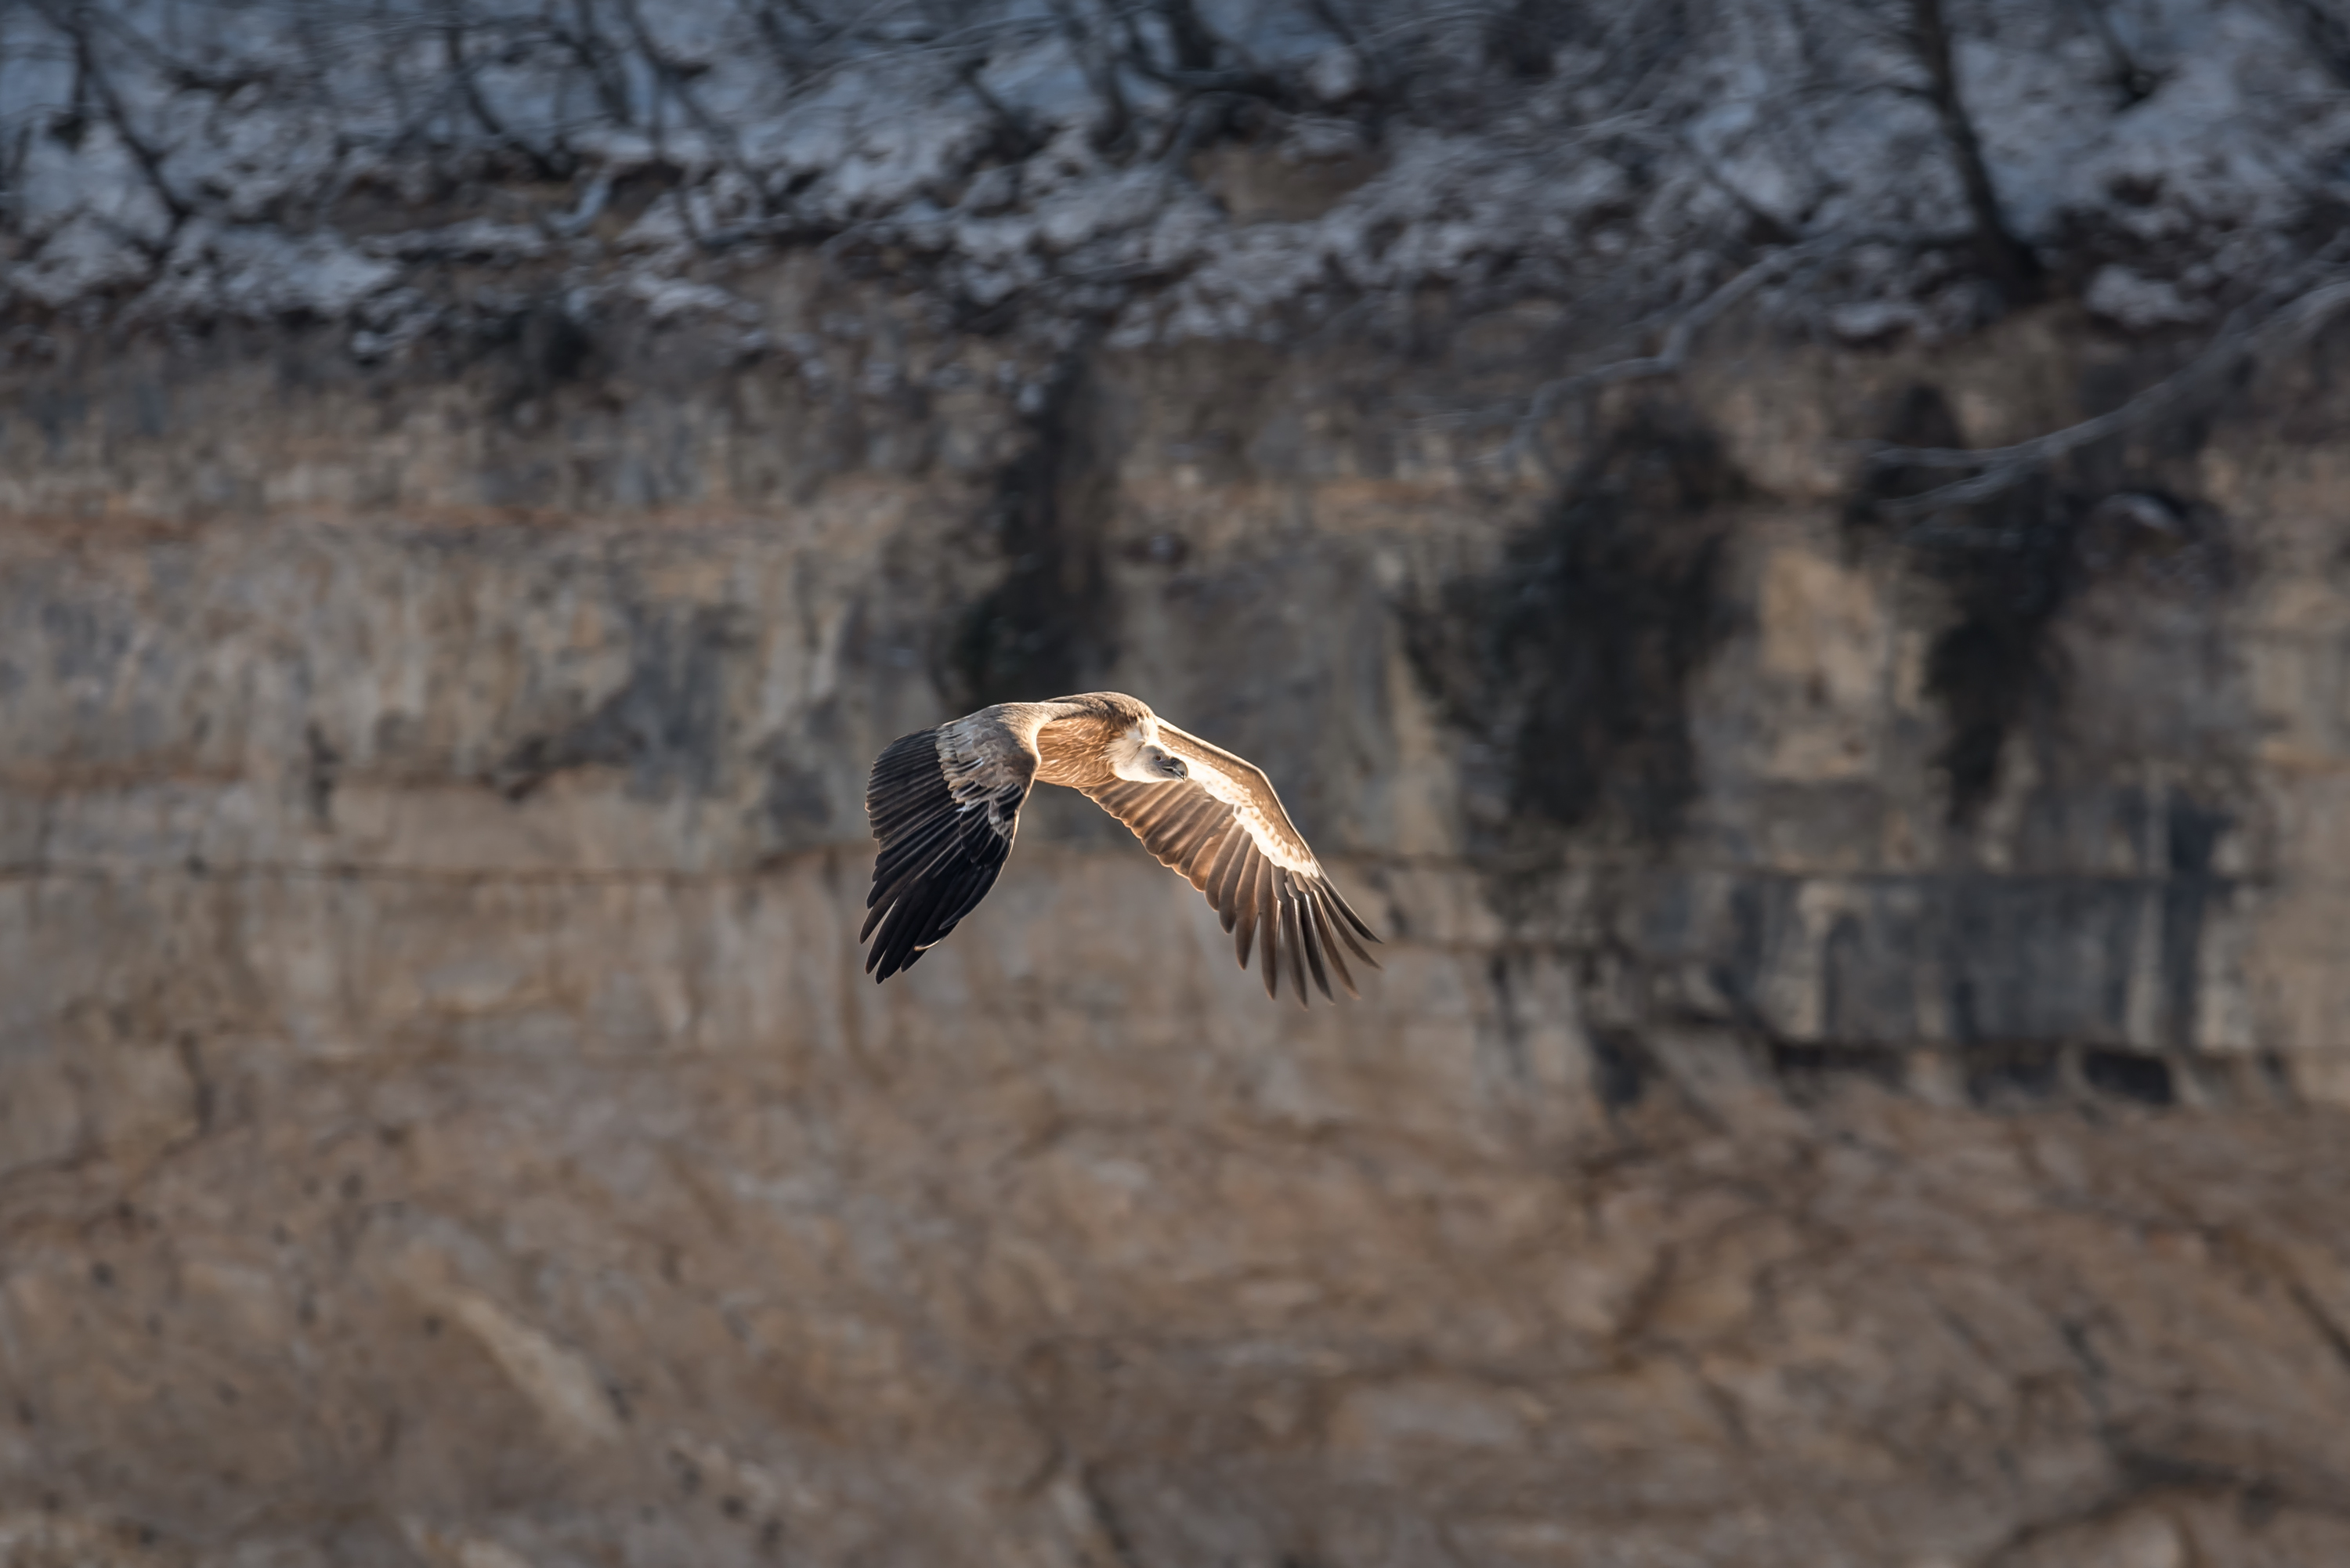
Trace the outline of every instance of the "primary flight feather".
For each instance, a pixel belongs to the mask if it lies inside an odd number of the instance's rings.
[[[1284,967],[1303,1005],[1308,973],[1326,998],[1333,974],[1350,995],[1357,994],[1346,955],[1378,968],[1362,943],[1378,940],[1332,886],[1260,769],[1166,722],[1139,700],[1118,693],[1089,693],[1045,702],[1000,704],[896,741],[873,765],[867,798],[869,821],[879,846],[860,942],[869,940],[865,967],[879,981],[913,964],[980,902],[994,881],[1014,842],[1020,807],[1035,782],[1076,787],[1122,821],[1164,865],[1185,875],[1216,909],[1243,970],[1255,950],[1268,996],[1276,995]]]

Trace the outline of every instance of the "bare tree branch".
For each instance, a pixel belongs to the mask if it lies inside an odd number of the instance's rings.
[[[466,51],[465,41],[468,29],[464,14],[455,0],[445,0],[442,32],[445,59],[470,114],[493,140],[521,151],[539,176],[550,180],[561,180],[569,174],[566,162],[510,128],[489,106],[475,78],[473,62]]]
[[[2298,295],[2255,326],[2221,331],[2183,370],[2140,392],[2110,412],[2017,444],[1986,450],[1884,447],[1869,454],[1871,467],[1981,471],[1970,477],[1914,496],[1881,500],[1877,508],[1887,515],[1905,519],[1987,500],[2014,486],[2049,463],[2101,441],[2144,428],[2219,392],[2240,367],[2304,340],[2350,306],[2350,277],[2336,276]]]
[[[1118,79],[1118,62],[1096,28],[1090,26],[1066,0],[1046,0],[1047,8],[1053,13],[1097,99],[1102,103],[1106,116],[1095,133],[1095,145],[1107,149],[1122,143],[1131,135],[1134,116]]]
[[[2350,23],[2324,0],[2272,0],[2273,7],[2303,39],[2314,56],[2336,82],[2350,83]]]
[[[635,119],[624,75],[616,63],[619,53],[598,26],[590,0],[574,0],[575,28],[567,29],[549,18],[546,24],[552,35],[572,52],[586,71],[608,116],[618,125],[632,127]]]
[[[641,55],[651,67],[662,88],[678,102],[719,160],[756,192],[763,207],[772,210],[775,198],[744,158],[734,129],[708,111],[691,88],[689,73],[669,57],[646,25],[634,0],[619,0],[620,11]]]
[[[30,0],[35,9],[71,43],[78,87],[85,85],[95,96],[104,115],[151,187],[175,229],[190,216],[192,209],[172,186],[163,171],[163,158],[132,125],[122,101],[97,55],[87,5],[78,2],[61,6],[49,0]]]
[[[1013,162],[1027,158],[1045,145],[1046,139],[1040,135],[1025,115],[1004,102],[985,82],[983,73],[987,62],[984,55],[975,51],[956,66],[956,79],[987,111],[997,128],[999,149]]]
[[[2012,297],[2039,275],[2039,262],[2007,224],[1971,119],[1960,93],[1950,34],[1940,0],[1909,0],[1910,42],[1928,75],[1926,94],[1940,123],[1961,182],[1974,231],[1974,243],[1985,274]]]
[[[2105,0],[2072,0],[2073,7],[2099,43],[2111,64],[2113,86],[2126,107],[2138,103],[2153,94],[2159,84],[2159,76],[2137,58],[2115,27]]]
[[[1622,359],[1544,383],[1534,391],[1516,422],[1503,458],[1513,462],[1529,449],[1554,478],[1564,474],[1541,437],[1541,425],[1568,399],[1590,396],[1622,382],[1676,375],[1684,369],[1698,334],[1762,287],[1854,242],[1845,236],[1821,236],[1771,253],[1726,281],[1672,321],[1657,353]]]

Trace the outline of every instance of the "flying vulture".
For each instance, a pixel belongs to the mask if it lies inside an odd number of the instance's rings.
[[[1346,954],[1378,968],[1361,943],[1378,940],[1334,888],[1263,773],[1250,763],[1161,721],[1144,702],[1122,694],[1098,691],[1043,702],[999,704],[894,742],[874,763],[866,797],[871,828],[880,846],[859,940],[871,940],[864,967],[879,981],[913,964],[980,902],[995,880],[1014,842],[1021,805],[1036,781],[1078,789],[1128,826],[1162,864],[1186,876],[1218,912],[1244,970],[1256,942],[1267,995],[1275,996],[1284,963],[1302,1006],[1308,975],[1327,999],[1333,973],[1350,995],[1357,995]]]

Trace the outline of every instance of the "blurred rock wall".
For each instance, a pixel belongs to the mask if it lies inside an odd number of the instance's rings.
[[[827,381],[683,329],[589,340],[550,317],[433,365],[368,369],[295,328],[70,347],[0,397],[0,1563],[59,1563],[1348,1565],[2310,1563],[2350,1557],[2350,1207],[2342,1131],[2349,583],[2339,542],[2340,342],[2265,369],[2220,417],[2094,452],[2022,493],[1924,524],[1883,521],[1858,458],[1871,439],[1997,444],[2108,406],[2168,362],[2052,310],[1936,353],[1836,351],[1729,328],[1680,381],[1628,385],[1504,451],[1457,411],[1525,388],[1522,345],[1559,324],[1534,308],[1296,348],[1084,349],[1040,383],[996,339],[928,336],[882,296],[785,266],[765,286],[838,362]],[[1387,947],[1359,1004],[1271,1005],[1195,896],[1084,800],[1039,795],[998,889],[916,972],[879,991],[859,974],[864,768],[888,739],[988,700],[1117,687],[1261,763]]]

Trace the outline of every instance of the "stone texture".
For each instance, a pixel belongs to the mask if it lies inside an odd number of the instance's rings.
[[[610,347],[588,380],[531,392],[495,358],[430,380],[345,369],[299,337],[109,350],[17,376],[0,449],[0,1563],[54,1563],[1627,1564],[2310,1564],[2350,1545],[2350,1183],[2343,1140],[2344,606],[2321,344],[2191,442],[2166,435],[2075,473],[2061,594],[2012,693],[1952,693],[1952,628],[2020,636],[1974,568],[1850,515],[1851,452],[1921,381],[1983,442],[2060,419],[2128,353],[2043,314],[1927,359],[1726,340],[1678,388],[1634,389],[1551,441],[1565,484],[1421,412],[1528,371],[1477,321],[1428,344],[1090,357],[1055,406],[889,402],[661,342]],[[1124,688],[1261,762],[1388,947],[1359,1005],[1270,1006],[1196,898],[1083,801],[1039,799],[998,890],[908,980],[877,991],[858,972],[862,770],[881,745],[1017,676]],[[1955,819],[1943,754],[1964,701],[2006,723],[1988,797]],[[1541,703],[1550,670],[1599,671],[1641,701],[1602,725]],[[773,285],[813,318],[889,305],[798,274]],[[2096,500],[2158,491],[2186,522],[2166,533]]]

